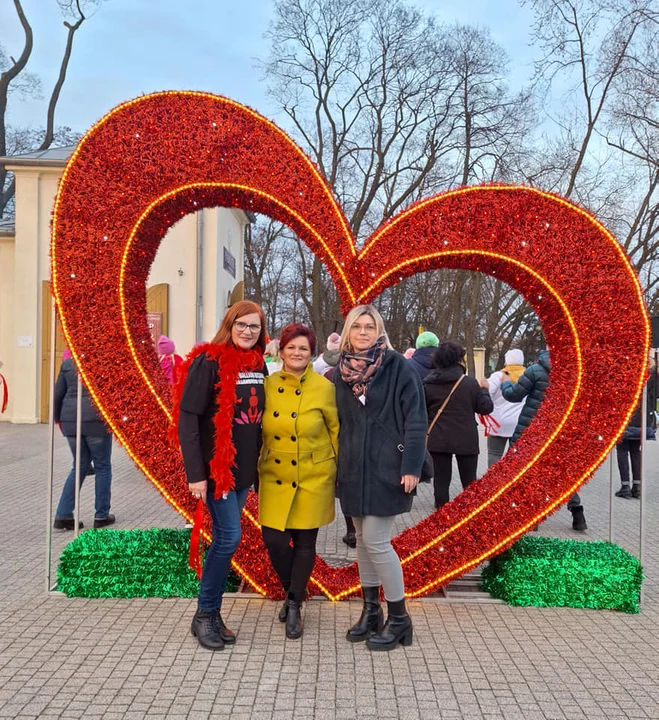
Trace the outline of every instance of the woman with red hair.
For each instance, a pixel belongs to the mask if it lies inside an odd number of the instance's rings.
[[[278,618],[286,624],[286,637],[293,639],[301,637],[303,631],[301,608],[316,558],[316,541],[319,528],[334,521],[336,462],[339,425],[333,384],[313,370],[311,360],[316,348],[316,336],[310,328],[299,324],[290,324],[282,330],[280,338],[280,355],[283,368],[266,379],[266,408],[263,421],[263,448],[259,465],[259,520],[262,526],[262,535],[272,563],[281,581],[286,597]]]
[[[240,301],[228,309],[217,333],[211,342],[200,345],[192,351],[181,368],[174,395],[181,400],[174,406],[178,419],[178,435],[191,494],[207,504],[212,521],[212,538],[203,568],[197,608],[190,630],[202,646],[211,650],[219,650],[235,642],[235,634],[226,627],[220,615],[223,595],[232,558],[241,540],[241,512],[249,490],[257,479],[257,464],[261,443],[261,422],[264,406],[264,378],[267,374],[263,357],[266,334],[265,318],[260,306],[248,301]]]

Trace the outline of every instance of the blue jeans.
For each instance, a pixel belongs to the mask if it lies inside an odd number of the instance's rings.
[[[112,473],[111,463],[112,435],[108,433],[102,437],[82,436],[80,452],[80,465],[85,471],[79,481],[81,486],[91,462],[93,461],[95,472],[95,518],[104,518],[108,516],[110,511]],[[75,505],[75,483],[76,469],[75,465],[76,447],[76,437],[66,437],[73,456],[73,466],[65,482],[56,513],[56,519],[72,519]]]
[[[208,549],[203,569],[198,600],[198,610],[206,612],[214,612],[220,609],[232,558],[241,541],[241,512],[248,494],[249,488],[230,491],[225,499],[221,498],[215,499],[211,494],[212,490],[210,487],[207,502],[212,521],[212,541]]]

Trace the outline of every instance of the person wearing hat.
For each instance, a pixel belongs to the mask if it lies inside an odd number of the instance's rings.
[[[157,343],[157,349],[159,356],[160,365],[170,385],[174,384],[177,371],[183,360],[180,355],[176,354],[176,350],[174,342],[168,336],[161,335]]]
[[[328,336],[326,343],[326,349],[324,353],[320,354],[313,363],[312,367],[315,372],[321,375],[326,375],[329,370],[333,370],[337,365],[339,357],[339,347],[340,335],[334,331]],[[331,380],[331,375],[327,378]]]
[[[509,446],[523,407],[522,403],[514,403],[505,399],[501,391],[501,384],[506,380],[516,383],[525,370],[524,361],[524,355],[521,349],[509,349],[505,354],[505,365],[502,371],[496,371],[488,378],[489,392],[495,408],[489,416],[492,421],[486,426],[487,432],[488,468],[500,460],[503,456],[507,445]]]
[[[439,339],[435,333],[428,331],[424,331],[417,336],[416,343],[416,349],[413,354],[409,359],[410,364],[417,372],[423,381],[433,368],[432,357],[434,353],[439,345]]]

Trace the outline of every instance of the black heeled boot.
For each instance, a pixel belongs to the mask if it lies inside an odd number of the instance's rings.
[[[288,614],[286,618],[286,625],[285,627],[286,637],[290,639],[297,639],[301,637],[303,633],[303,625],[301,612],[302,602],[289,598],[288,601]]]
[[[205,648],[211,650],[223,650],[225,645],[220,633],[216,618],[216,612],[206,612],[197,610],[192,620],[191,627],[191,634],[196,637],[200,645]]]
[[[279,612],[278,616],[279,622],[285,623],[288,616],[289,608],[289,601],[288,596],[284,601],[284,602]]]
[[[374,633],[381,633],[384,625],[384,615],[379,602],[379,586],[373,587],[362,587],[363,598],[364,602],[362,612],[360,617],[356,624],[349,628],[346,634],[347,640],[351,642],[359,642],[367,640]]]
[[[236,640],[236,636],[234,632],[229,629],[224,622],[220,613],[218,610],[217,619],[217,625],[219,634],[225,644],[235,644]]]
[[[387,601],[388,609],[388,616],[383,629],[380,633],[375,634],[368,638],[366,642],[367,647],[372,650],[383,650],[387,651],[393,649],[399,643],[405,646],[411,646],[413,638],[413,629],[411,619],[407,613],[405,606],[405,600],[404,599],[394,602]]]

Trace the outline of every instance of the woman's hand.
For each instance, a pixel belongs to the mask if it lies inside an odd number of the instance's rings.
[[[193,496],[197,498],[201,498],[206,503],[207,488],[208,482],[205,480],[198,482],[189,484],[189,489]]]
[[[409,475],[402,475],[401,483],[404,487],[405,492],[408,493],[412,492],[418,484],[419,480],[419,476]]]

